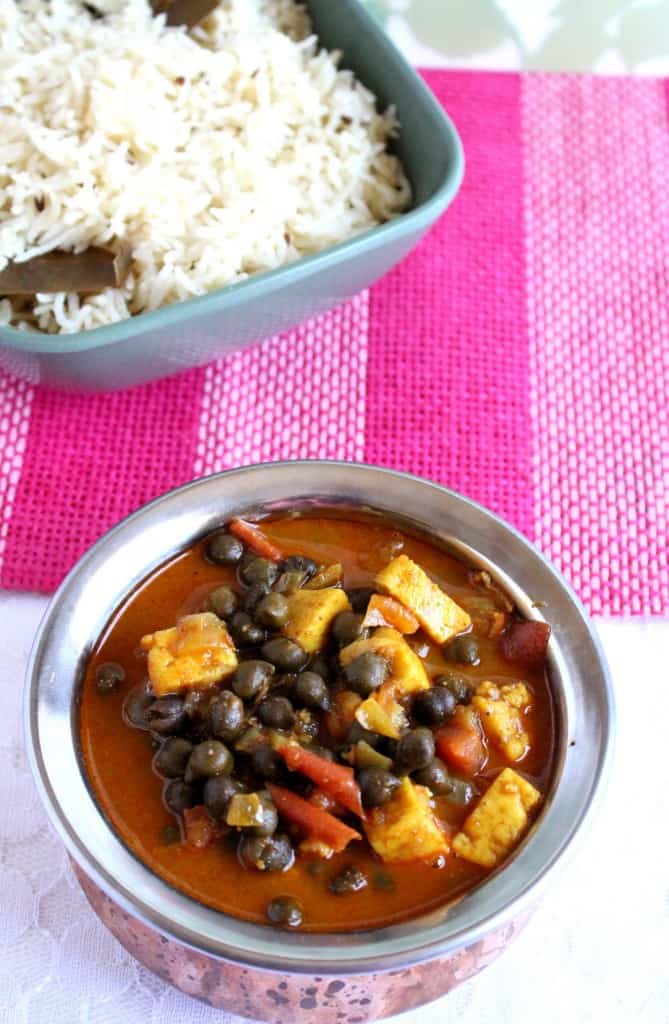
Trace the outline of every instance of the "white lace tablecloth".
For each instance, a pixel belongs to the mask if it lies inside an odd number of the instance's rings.
[[[614,769],[607,796],[591,832],[556,880],[524,932],[494,965],[444,999],[401,1017],[405,1024],[537,1024],[590,1024],[669,1023],[669,877],[667,853],[669,837],[669,768],[666,733],[669,716],[669,623],[599,622],[599,628],[613,671],[618,702],[619,732]],[[40,597],[0,594],[0,967],[0,1024],[116,1024],[165,1024],[166,1020],[187,1024],[230,1024],[237,1019],[180,995],[135,962],[99,923],[76,884],[62,846],[47,824],[27,767],[22,737],[22,694],[24,670],[32,638],[46,602]]]

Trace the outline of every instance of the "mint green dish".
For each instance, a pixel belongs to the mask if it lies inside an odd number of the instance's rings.
[[[16,376],[51,387],[77,391],[106,391],[132,386],[198,366],[295,325],[338,304],[379,279],[417,244],[454,198],[461,183],[464,167],[462,147],[456,130],[416,71],[410,66],[358,0],[309,0],[308,4],[322,45],[343,51],[343,62],[377,95],[382,105],[395,104],[402,129],[396,147],[413,187],[414,207],[397,219],[312,256],[225,288],[114,324],[73,334],[49,336],[0,326],[0,366]]]

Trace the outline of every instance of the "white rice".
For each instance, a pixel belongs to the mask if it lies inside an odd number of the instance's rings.
[[[165,28],[164,16],[154,17],[146,0],[90,0],[106,17],[94,18],[78,0],[0,0],[0,271],[9,260],[24,260],[55,249],[80,252],[93,245],[115,248],[123,241],[132,247],[132,269],[123,288],[107,289],[97,295],[39,294],[32,300],[0,298],[0,323],[55,333],[89,329],[204,293],[322,249],[401,213],[409,204],[411,190],[398,160],[385,149],[398,128],[393,110],[378,114],[374,96],[347,71],[337,70],[338,54],[319,49],[304,7],[290,0],[225,0],[197,29]]]

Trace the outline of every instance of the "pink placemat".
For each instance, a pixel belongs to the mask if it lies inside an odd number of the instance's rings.
[[[519,527],[563,570],[594,614],[669,614],[669,86],[661,80],[437,71],[424,75],[462,133],[467,159],[466,181],[454,205],[414,254],[375,287],[321,318],[205,368],[123,393],[85,397],[48,392],[0,375],[0,586],[49,592],[83,551],[118,518],[173,485],[212,471],[267,459],[310,457],[362,459],[426,475],[483,502]]]

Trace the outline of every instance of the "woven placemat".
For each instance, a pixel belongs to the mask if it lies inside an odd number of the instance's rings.
[[[658,79],[430,71],[424,76],[459,127],[467,157],[466,182],[452,207],[414,253],[379,284],[323,317],[202,369],[126,392],[100,396],[75,396],[48,392],[0,374],[0,586],[50,592],[86,547],[119,518],[167,488],[208,472],[267,459],[310,457],[360,459],[415,472],[454,487],[497,511],[531,537],[569,578],[593,613],[612,614],[669,614],[669,88]]]

